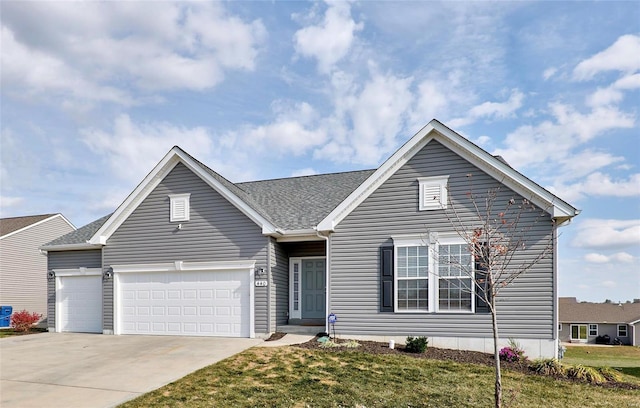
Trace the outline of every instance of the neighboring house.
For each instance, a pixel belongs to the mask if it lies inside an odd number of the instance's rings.
[[[612,343],[616,337],[624,344],[640,346],[640,299],[634,299],[633,303],[602,303],[580,302],[574,297],[560,297],[559,302],[560,340],[564,342],[579,343],[595,343],[598,336],[608,335]]]
[[[429,336],[431,346],[492,351],[491,319],[486,306],[476,300],[475,294],[454,289],[462,277],[436,277],[438,256],[430,256],[439,245],[458,252],[459,260],[470,259],[467,248],[448,220],[453,203],[460,218],[473,221],[468,195],[470,173],[478,191],[501,186],[500,197],[506,201],[525,197],[547,212],[532,231],[524,255],[533,258],[543,249],[535,242],[556,242],[556,228],[579,213],[576,209],[436,120],[423,128],[376,170],[360,171],[240,183],[228,181],[178,147],[172,148],[113,214],[47,244],[50,279],[49,288],[49,328],[53,331],[85,331],[109,334],[136,334],[265,337],[286,325],[321,324],[324,331],[328,313],[337,314],[336,333],[353,338],[403,341],[407,335]],[[554,251],[504,290],[498,300],[501,337],[519,340],[531,357],[557,355],[557,262]],[[440,234],[437,242],[428,241],[427,232]]]
[[[40,246],[56,238],[75,230],[74,226],[61,214],[45,214],[40,215],[6,218],[0,219],[0,304],[4,306],[12,306],[14,312],[24,310],[43,314],[44,319],[47,315],[47,256],[39,250]]]

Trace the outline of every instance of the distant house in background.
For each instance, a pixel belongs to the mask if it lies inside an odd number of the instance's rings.
[[[47,316],[47,259],[46,254],[42,254],[39,247],[52,240],[77,229],[62,214],[45,214],[40,215],[6,218],[0,219],[0,304],[4,306],[12,306],[14,311],[26,310],[43,314],[43,318]]]
[[[636,346],[640,346],[640,299],[634,299],[633,303],[612,303],[608,302],[602,303],[580,302],[574,297],[560,297],[559,304],[560,339],[564,342],[581,343],[596,343],[596,337],[608,335],[612,341],[616,338],[620,339],[622,343]]]

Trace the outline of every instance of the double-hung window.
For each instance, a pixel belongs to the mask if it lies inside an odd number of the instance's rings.
[[[460,238],[451,234],[443,236],[441,240],[434,236],[393,236],[394,246],[394,308],[395,312],[443,312],[468,313],[474,311],[475,299],[475,293],[473,280],[474,260],[467,244]]]
[[[627,326],[626,324],[622,324],[617,326],[617,337],[626,337],[628,336],[627,331]]]
[[[473,272],[473,264],[472,257],[467,244],[442,244],[438,246],[438,310],[441,311],[469,312],[473,310],[473,300],[474,284],[472,280]]]
[[[421,245],[397,246],[396,260],[397,270],[397,311],[429,311],[429,250],[427,246]]]

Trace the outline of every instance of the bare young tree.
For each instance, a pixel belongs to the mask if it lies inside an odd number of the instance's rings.
[[[543,259],[549,257],[553,251],[555,228],[554,221],[547,211],[532,204],[529,199],[513,196],[496,186],[478,195],[470,188],[466,195],[468,201],[467,205],[454,203],[450,198],[449,206],[446,211],[447,217],[456,233],[465,242],[471,257],[471,262],[460,262],[464,258],[448,257],[448,262],[452,263],[460,275],[465,277],[459,289],[472,294],[488,308],[491,318],[494,346],[495,374],[495,407],[500,408],[502,404],[502,382],[499,349],[498,310],[495,303],[501,291],[509,286],[519,277],[531,269]],[[467,174],[471,186],[472,174]]]

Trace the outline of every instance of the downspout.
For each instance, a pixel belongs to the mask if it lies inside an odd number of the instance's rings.
[[[271,307],[272,285],[272,281],[271,258],[272,258],[271,254],[272,244],[273,244],[271,236],[268,236],[267,259],[267,331],[269,334],[273,333],[272,328],[272,312]]]
[[[560,343],[558,329],[559,314],[558,299],[558,249],[557,232],[558,226],[554,223],[552,234],[552,242],[553,246],[552,253],[553,260],[552,265],[553,271],[552,275],[553,283],[553,329],[552,331],[555,342],[554,358],[558,359],[558,348],[560,347]]]
[[[330,241],[328,236],[322,235],[317,229],[316,232],[317,236],[325,240],[325,319],[325,332],[329,334],[329,326],[327,317],[329,313],[330,289],[330,270],[329,266],[330,260]]]

